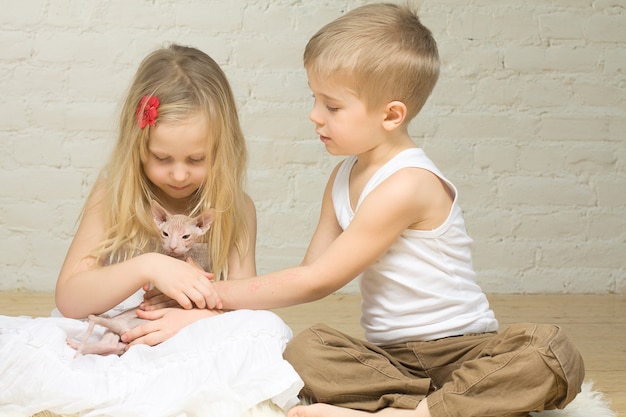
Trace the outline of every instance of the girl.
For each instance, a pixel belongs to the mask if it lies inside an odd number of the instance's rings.
[[[111,156],[87,200],[75,238],[71,244],[58,278],[55,297],[60,318],[35,319],[0,317],[0,414],[29,415],[46,409],[60,414],[93,412],[98,415],[237,415],[269,398],[284,408],[293,404],[303,383],[281,355],[292,332],[278,317],[268,312],[237,311],[223,314],[206,309],[205,293],[211,290],[210,279],[236,279],[255,276],[256,215],[253,202],[243,191],[247,152],[231,89],[224,73],[209,56],[194,48],[172,45],[152,53],[140,64],[121,111],[119,136]],[[140,326],[143,336],[134,343],[142,343],[120,356],[75,355],[64,339],[76,339],[86,330],[85,322],[77,320],[91,314],[114,315],[137,307],[150,286],[150,300],[165,308],[149,312],[151,320]],[[170,212],[196,216],[212,206],[215,216],[197,259],[182,261],[155,251],[159,245],[150,208],[152,198]]]
[[[217,209],[214,221],[209,231],[207,259],[212,259],[212,272],[219,278],[240,278],[255,275],[255,210],[251,199],[242,191],[246,164],[246,150],[232,94],[224,74],[211,58],[198,50],[174,45],[152,53],[140,65],[122,110],[119,137],[109,161],[87,201],[80,225],[60,273],[56,290],[56,302],[61,314],[79,319],[90,313],[101,313],[114,306],[148,282],[165,292],[174,286],[185,289],[188,297],[179,301],[183,307],[191,307],[188,298],[204,308],[203,299],[193,292],[194,288],[209,287],[209,281],[197,268],[155,252],[154,229],[149,203],[154,198],[170,212],[196,215],[211,205]]]

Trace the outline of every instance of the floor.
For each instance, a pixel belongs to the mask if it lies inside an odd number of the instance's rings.
[[[587,378],[595,382],[595,389],[604,392],[612,402],[612,407],[620,415],[626,416],[626,296],[606,295],[569,295],[561,296],[525,295],[491,295],[489,299],[502,328],[513,322],[539,322],[559,324],[577,345],[585,360]],[[317,322],[324,322],[338,329],[356,336],[362,335],[359,325],[359,307],[360,299],[358,295],[335,294],[317,302],[288,308],[273,310],[289,324],[295,333]],[[0,315],[13,315],[48,316],[54,305],[53,295],[47,293],[0,292]]]

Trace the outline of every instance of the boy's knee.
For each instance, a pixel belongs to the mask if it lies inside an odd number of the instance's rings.
[[[584,363],[582,356],[571,340],[559,326],[551,325],[538,325],[536,333],[540,338],[540,344],[537,350],[544,362],[552,371],[556,377],[557,391],[554,404],[557,408],[562,408],[574,399],[581,389],[585,374]]]
[[[316,351],[312,347],[320,344],[317,328],[322,325],[314,325],[309,328],[304,330],[292,338],[287,345],[283,354],[283,357],[297,369],[299,363],[310,360],[310,356]]]
[[[283,355],[284,359],[291,363],[293,365],[294,361],[301,357],[303,351],[306,351],[303,348],[302,338],[299,336],[302,334],[298,334],[291,339],[286,346],[285,351],[284,349]]]

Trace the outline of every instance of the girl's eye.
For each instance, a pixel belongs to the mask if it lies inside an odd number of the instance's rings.
[[[159,162],[164,162],[168,160],[170,158],[168,157],[160,157],[156,155],[153,155],[155,159]]]
[[[339,110],[339,108],[338,107],[334,107],[326,105],[327,110],[330,112],[335,112]]]
[[[203,157],[199,158],[189,158],[189,161],[192,163],[200,163],[204,162],[205,158],[206,157]]]

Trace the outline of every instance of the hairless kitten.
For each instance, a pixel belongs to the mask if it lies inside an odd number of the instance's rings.
[[[214,209],[209,209],[194,218],[180,214],[172,215],[157,202],[152,199],[151,208],[155,224],[160,233],[163,253],[184,261],[186,255],[194,246],[198,238],[202,236],[209,230],[214,218]],[[66,343],[77,351],[75,357],[81,354],[94,354],[107,355],[111,354],[122,355],[125,351],[127,344],[121,341],[122,334],[146,321],[138,318],[134,308],[110,318],[94,315],[88,315],[89,325],[86,333],[80,342],[68,338]],[[96,324],[107,329],[99,341],[92,343],[87,342]]]

